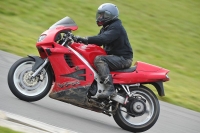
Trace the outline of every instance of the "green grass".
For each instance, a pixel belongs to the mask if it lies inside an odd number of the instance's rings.
[[[16,131],[15,131],[5,127],[1,127],[0,125],[0,133],[21,133]]]
[[[164,84],[166,95],[165,97],[159,97],[159,99],[167,102],[200,112],[200,32],[200,0],[128,0],[124,1],[120,0],[110,0],[109,2],[113,3],[117,5],[120,11],[120,17],[127,31],[131,43],[134,50],[134,61],[138,60],[161,66],[170,70],[169,76],[172,79]],[[73,33],[82,36],[96,35],[99,31],[99,27],[95,24],[95,17],[96,11],[99,5],[105,2],[108,2],[107,0],[59,0],[50,0],[46,1],[42,0],[0,0],[0,49],[9,52],[19,55],[24,56],[28,54],[33,54],[38,55],[35,45],[37,39],[40,34],[58,20],[66,16],[71,16],[80,28]]]

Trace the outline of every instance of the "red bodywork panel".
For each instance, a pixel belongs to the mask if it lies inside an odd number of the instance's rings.
[[[97,55],[106,55],[106,53],[100,46],[94,45],[88,44],[90,45],[86,45],[79,43],[73,43],[75,44],[71,45],[71,47],[81,54],[94,68],[94,60]]]
[[[160,81],[165,81],[169,80],[166,76],[166,75],[169,71],[169,70],[153,65],[149,64],[139,61],[138,61],[135,63],[136,69],[134,72],[125,73],[119,72],[111,72],[112,76],[113,74],[114,83],[126,84],[141,83],[146,83]]]

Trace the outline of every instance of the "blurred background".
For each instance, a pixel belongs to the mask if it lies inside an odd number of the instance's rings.
[[[164,101],[196,111],[200,112],[200,0],[47,0],[0,0],[0,50],[12,53],[17,55],[24,56],[29,54],[38,55],[35,45],[36,41],[42,32],[49,28],[53,24],[64,17],[67,16],[71,17],[79,27],[77,31],[74,32],[75,35],[84,36],[97,35],[100,29],[96,24],[95,17],[97,9],[100,5],[106,2],[112,3],[118,6],[120,13],[119,17],[122,21],[124,26],[127,31],[130,41],[134,51],[134,59],[133,64],[137,61],[141,61],[160,66],[170,70],[169,74],[170,78],[169,82],[164,83],[166,97],[160,97],[157,95],[160,100]],[[157,94],[156,90],[152,87],[153,91]]]

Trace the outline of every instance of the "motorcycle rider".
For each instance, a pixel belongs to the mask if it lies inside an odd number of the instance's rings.
[[[101,5],[98,8],[96,15],[96,21],[98,26],[103,26],[100,30],[99,34],[95,36],[85,37],[77,37],[77,42],[81,42],[87,44],[95,44],[99,46],[103,46],[104,50],[106,51],[107,55],[100,55],[96,57],[95,56],[94,64],[97,70],[99,75],[102,82],[105,86],[105,90],[101,93],[100,92],[99,98],[107,98],[110,96],[115,96],[116,92],[113,83],[112,76],[110,73],[110,71],[129,68],[132,65],[133,51],[129,42],[129,40],[126,31],[123,26],[120,19],[118,19],[119,11],[116,5],[115,5],[111,3],[105,3]]]

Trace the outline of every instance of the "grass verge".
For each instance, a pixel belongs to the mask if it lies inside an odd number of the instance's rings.
[[[20,133],[22,132],[18,132],[5,127],[1,127],[0,125],[0,132],[3,133]]]

